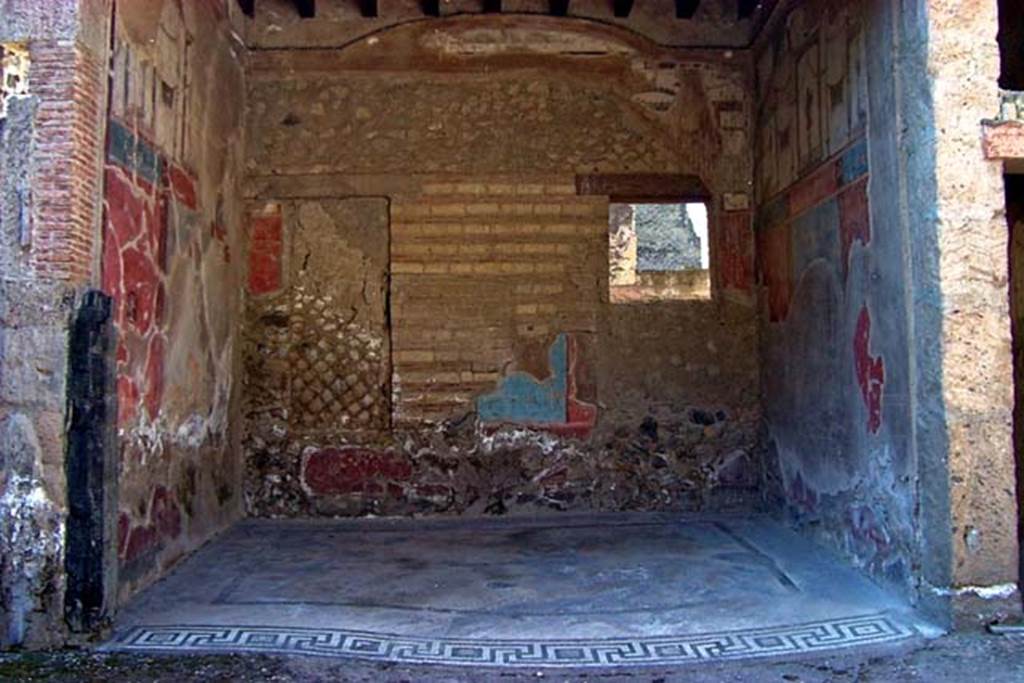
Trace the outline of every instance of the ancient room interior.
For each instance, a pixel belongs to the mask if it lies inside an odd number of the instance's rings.
[[[982,159],[979,119],[1000,112],[996,11],[962,15],[899,9],[896,2],[815,0],[78,0],[65,26],[26,13],[27,31],[68,31],[49,41],[4,40],[3,233],[11,242],[3,316],[8,354],[68,359],[45,383],[32,379],[42,360],[7,373],[27,380],[0,413],[17,481],[39,495],[3,498],[3,511],[22,526],[3,542],[37,563],[7,590],[3,643],[43,645],[98,637],[114,650],[296,652],[402,661],[521,666],[672,662],[791,654],[926,638],[958,625],[1021,613],[1006,270],[1007,235],[1001,162]],[[53,131],[31,154],[65,158],[64,177],[38,180],[28,229],[16,172],[31,161],[12,141]],[[992,43],[976,64],[943,59],[961,47],[951,23]],[[970,235],[969,247],[919,217],[940,215]],[[986,207],[981,219],[961,205],[964,193]],[[936,168],[966,158],[956,179]],[[943,319],[952,299],[968,316]]]

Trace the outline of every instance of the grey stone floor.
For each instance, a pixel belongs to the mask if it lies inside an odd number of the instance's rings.
[[[648,514],[460,520],[244,521],[199,551],[161,581],[147,589],[121,612],[117,636],[107,650],[147,652],[236,652],[348,657],[396,663],[523,667],[595,667],[680,664],[766,657],[795,657],[854,647],[906,647],[938,633],[909,609],[821,549],[764,517]]]

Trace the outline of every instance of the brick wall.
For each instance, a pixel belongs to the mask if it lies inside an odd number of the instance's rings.
[[[55,647],[63,644],[67,629],[64,612],[66,520],[68,511],[66,477],[69,325],[83,288],[93,281],[96,240],[99,224],[98,201],[105,77],[104,2],[89,2],[101,17],[79,15],[79,3],[73,0],[44,3],[5,1],[0,22],[0,40],[28,48],[28,80],[19,93],[7,101],[0,131],[0,463],[0,548],[0,647]]]
[[[31,92],[39,98],[36,122],[35,162],[36,172],[33,180],[30,267],[41,278],[79,282],[87,281],[92,275],[98,209],[95,199],[99,191],[96,156],[102,129],[100,125],[105,93],[104,72],[101,62],[91,51],[73,42],[40,42],[32,42],[30,77]]]
[[[522,344],[547,344],[560,332],[595,334],[601,302],[606,295],[607,200],[576,196],[572,182],[483,182],[479,177],[465,182],[425,183],[423,198],[397,198],[392,205],[392,319],[395,414],[396,421],[438,420],[473,407],[476,396],[491,391]],[[543,365],[533,368],[541,377],[547,371]]]

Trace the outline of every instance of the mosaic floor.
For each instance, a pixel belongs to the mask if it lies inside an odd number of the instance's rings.
[[[469,520],[245,521],[208,545],[130,603],[121,615],[117,635],[106,649],[139,651],[291,653],[325,657],[356,657],[397,662],[529,667],[667,664],[805,654],[841,648],[902,643],[937,633],[900,603],[815,546],[767,519],[652,514]]]

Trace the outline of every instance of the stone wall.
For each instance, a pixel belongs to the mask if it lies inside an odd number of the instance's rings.
[[[997,3],[978,1],[960,4],[939,0],[925,2],[929,40],[926,54],[935,122],[935,188],[933,209],[937,266],[926,281],[914,281],[917,293],[941,288],[943,321],[940,332],[930,342],[940,355],[929,381],[940,379],[945,421],[939,426],[946,439],[948,459],[936,477],[948,487],[950,504],[951,554],[947,571],[949,584],[931,584],[928,589],[952,600],[955,614],[962,622],[983,623],[997,618],[1016,617],[1020,612],[1016,489],[1012,440],[1013,380],[1008,283],[1008,240],[1001,163],[985,157],[978,122],[1000,117],[999,54],[993,28],[998,26]]]
[[[482,17],[463,17],[387,31],[342,50],[265,50],[253,55],[248,120],[248,192],[251,200],[249,306],[246,340],[247,492],[249,509],[258,514],[475,513],[546,509],[690,509],[751,491],[758,478],[756,344],[750,263],[753,254],[747,196],[749,176],[747,76],[744,65],[626,44],[616,32],[543,18],[486,17],[505,26],[503,32],[480,31]],[[722,263],[713,301],[652,306],[608,303],[608,196],[577,195],[576,174],[637,172],[697,174],[712,191],[712,259]],[[585,57],[563,54],[583,39],[597,51]]]
[[[228,34],[228,19],[215,4],[167,2],[119,5],[115,29],[111,102],[107,129],[104,173],[102,286],[114,299],[113,313],[118,332],[117,381],[121,467],[117,526],[121,592],[125,597],[241,514],[238,433],[232,426],[242,256],[238,193],[244,69]]]
[[[6,100],[0,120],[0,549],[0,647],[57,645],[64,641],[64,553],[67,510],[65,469],[69,322],[90,282],[99,216],[95,200],[99,184],[97,169],[102,136],[101,110],[105,89],[102,66],[105,55],[107,2],[62,0],[45,4],[16,0],[4,2],[0,41],[28,51],[28,83]]]
[[[702,270],[701,239],[695,230],[693,221],[689,215],[685,204],[663,205],[641,204],[636,207],[635,226],[638,241],[637,270],[651,272],[689,270]]]

